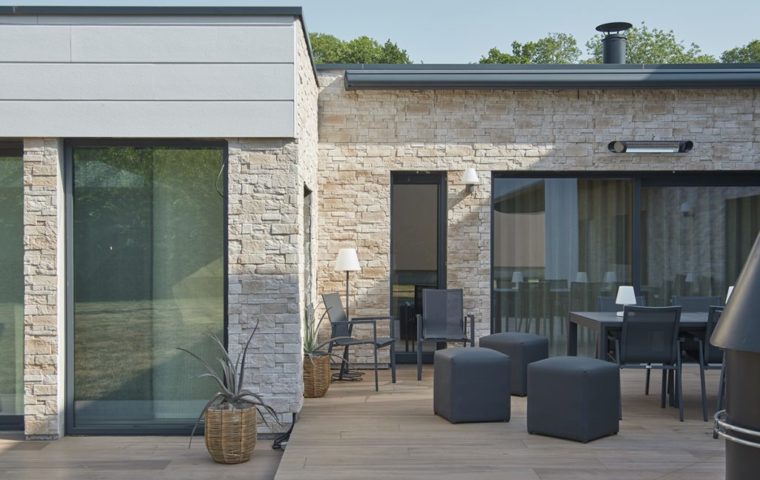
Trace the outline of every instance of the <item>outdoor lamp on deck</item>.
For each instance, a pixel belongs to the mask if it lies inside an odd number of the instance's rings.
[[[516,285],[523,282],[524,280],[523,272],[521,271],[514,271],[512,274],[512,283]]]
[[[351,271],[360,271],[361,269],[356,249],[354,248],[344,248],[340,250],[335,263],[335,271],[346,272],[346,314],[347,318],[350,318],[349,314],[350,310],[349,301],[349,276]]]
[[[628,305],[636,305],[637,302],[633,286],[620,286],[618,290],[617,295],[615,302],[616,304],[625,306]],[[618,311],[616,316],[623,316],[623,311]]]
[[[581,271],[580,271],[576,273],[575,282],[580,283],[588,283],[588,277],[587,272]]]

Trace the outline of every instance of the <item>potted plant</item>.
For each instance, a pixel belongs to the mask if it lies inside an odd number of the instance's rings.
[[[234,362],[222,342],[215,335],[209,335],[220,348],[222,354],[218,359],[221,366],[221,373],[218,372],[199,356],[183,348],[178,349],[190,355],[201,363],[207,371],[199,376],[211,378],[220,389],[204,407],[195,424],[191,434],[190,442],[204,416],[204,432],[206,447],[213,460],[219,463],[230,464],[243,463],[250,459],[256,442],[257,418],[259,413],[264,422],[268,424],[266,417],[263,413],[268,413],[279,423],[276,413],[271,406],[266,403],[261,396],[243,387],[243,382],[247,352],[258,326],[257,322],[242,351]]]
[[[330,361],[331,357],[338,358],[342,363],[345,359],[324,349],[329,344],[344,337],[333,337],[322,343],[318,342],[318,335],[321,324],[328,312],[323,313],[319,321],[315,323],[315,308],[313,304],[309,304],[306,308],[304,322],[303,353],[304,352],[303,370],[304,398],[319,398],[324,396],[328,391],[331,381],[331,368]]]

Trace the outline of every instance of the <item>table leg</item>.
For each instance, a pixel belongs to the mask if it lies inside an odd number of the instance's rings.
[[[569,318],[568,317],[567,324],[567,356],[577,356],[577,345],[578,325]]]

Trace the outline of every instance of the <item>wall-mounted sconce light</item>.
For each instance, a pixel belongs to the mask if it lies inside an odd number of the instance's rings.
[[[694,145],[692,141],[688,140],[682,141],[626,141],[616,140],[608,143],[608,150],[613,153],[686,153],[692,150]]]
[[[471,193],[475,186],[479,184],[480,181],[476,171],[472,168],[467,168],[464,172],[462,180],[465,185],[466,185],[466,189],[467,193]]]
[[[680,208],[680,213],[681,213],[683,217],[688,217],[692,214],[692,209],[691,205],[688,201],[682,203],[679,208]]]

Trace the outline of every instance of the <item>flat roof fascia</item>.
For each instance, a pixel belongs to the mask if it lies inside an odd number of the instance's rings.
[[[0,16],[173,16],[290,16],[300,20],[309,55],[313,73],[317,86],[319,86],[319,79],[302,7],[233,6],[92,6],[62,6],[0,6]]]
[[[345,85],[348,90],[369,89],[434,89],[438,88],[457,89],[542,89],[613,88],[760,88],[760,64],[674,65],[603,65],[391,65],[317,65],[318,71],[345,70]]]

